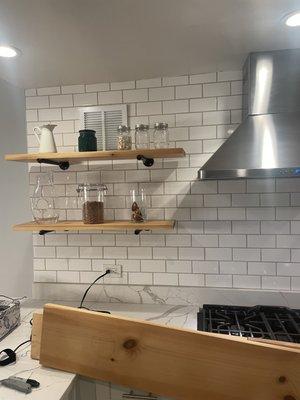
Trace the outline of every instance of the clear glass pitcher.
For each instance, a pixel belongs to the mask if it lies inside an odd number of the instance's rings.
[[[31,199],[31,210],[33,217],[34,221],[41,224],[53,223],[57,223],[59,217],[58,212],[55,208],[54,202],[55,194],[53,182],[51,174],[47,173],[42,173],[37,176],[36,185],[33,193]]]

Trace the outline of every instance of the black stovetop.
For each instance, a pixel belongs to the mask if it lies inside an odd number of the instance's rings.
[[[248,307],[236,306],[214,305],[206,304],[199,310],[198,317],[198,330],[216,333],[238,336],[260,338],[300,343],[300,310],[292,309],[285,307],[261,306]]]

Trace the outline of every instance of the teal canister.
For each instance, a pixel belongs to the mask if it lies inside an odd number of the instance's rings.
[[[92,151],[97,151],[97,139],[95,135],[96,131],[89,129],[82,129],[84,130],[79,130],[78,145],[79,152]]]

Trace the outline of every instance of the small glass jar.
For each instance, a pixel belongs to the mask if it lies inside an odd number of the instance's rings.
[[[107,188],[106,185],[100,184],[80,184],[77,190],[78,194],[82,197],[82,219],[84,224],[100,224],[104,222],[104,196],[107,192]]]
[[[33,218],[35,222],[42,224],[53,223],[57,223],[59,215],[54,203],[55,194],[53,182],[51,174],[47,173],[42,173],[37,176],[36,185],[33,193],[31,199],[31,209]]]
[[[79,152],[92,151],[97,151],[97,139],[95,135],[96,131],[88,129],[82,129],[84,130],[79,130],[78,144],[78,148]]]
[[[150,140],[149,125],[143,124],[136,124],[135,127],[135,145],[137,149],[148,149],[150,146]]]
[[[168,148],[169,146],[169,141],[168,124],[163,122],[159,122],[161,123],[155,123],[154,126],[153,138],[154,148]]]
[[[146,220],[147,216],[147,211],[146,196],[144,190],[145,189],[140,189],[140,193],[136,190],[132,190],[130,191],[131,201],[131,218],[132,222],[138,223],[143,222]]]
[[[117,146],[118,150],[131,150],[132,148],[132,140],[130,132],[131,130],[129,126],[125,125],[119,125],[118,130],[118,141]]]

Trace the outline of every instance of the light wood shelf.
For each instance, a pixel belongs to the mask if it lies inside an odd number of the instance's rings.
[[[185,156],[185,152],[183,148],[167,148],[165,149],[149,149],[127,150],[100,151],[80,152],[69,152],[47,153],[35,153],[13,154],[9,154],[5,155],[5,160],[9,161],[32,162],[40,162],[37,160],[47,160],[60,161],[62,162],[67,161],[76,163],[79,162],[93,160],[117,160],[136,159],[140,155],[147,158],[176,158]]]
[[[112,221],[106,221],[101,224],[85,224],[81,221],[71,220],[58,221],[57,223],[41,224],[32,221],[20,224],[14,225],[13,228],[14,231],[26,231],[39,232],[40,234],[44,234],[53,231],[91,231],[96,230],[109,231],[132,230],[137,234],[144,230],[169,230],[173,229],[175,221],[171,220],[166,221],[164,220],[151,220],[140,223],[135,223],[131,221],[126,220]]]

